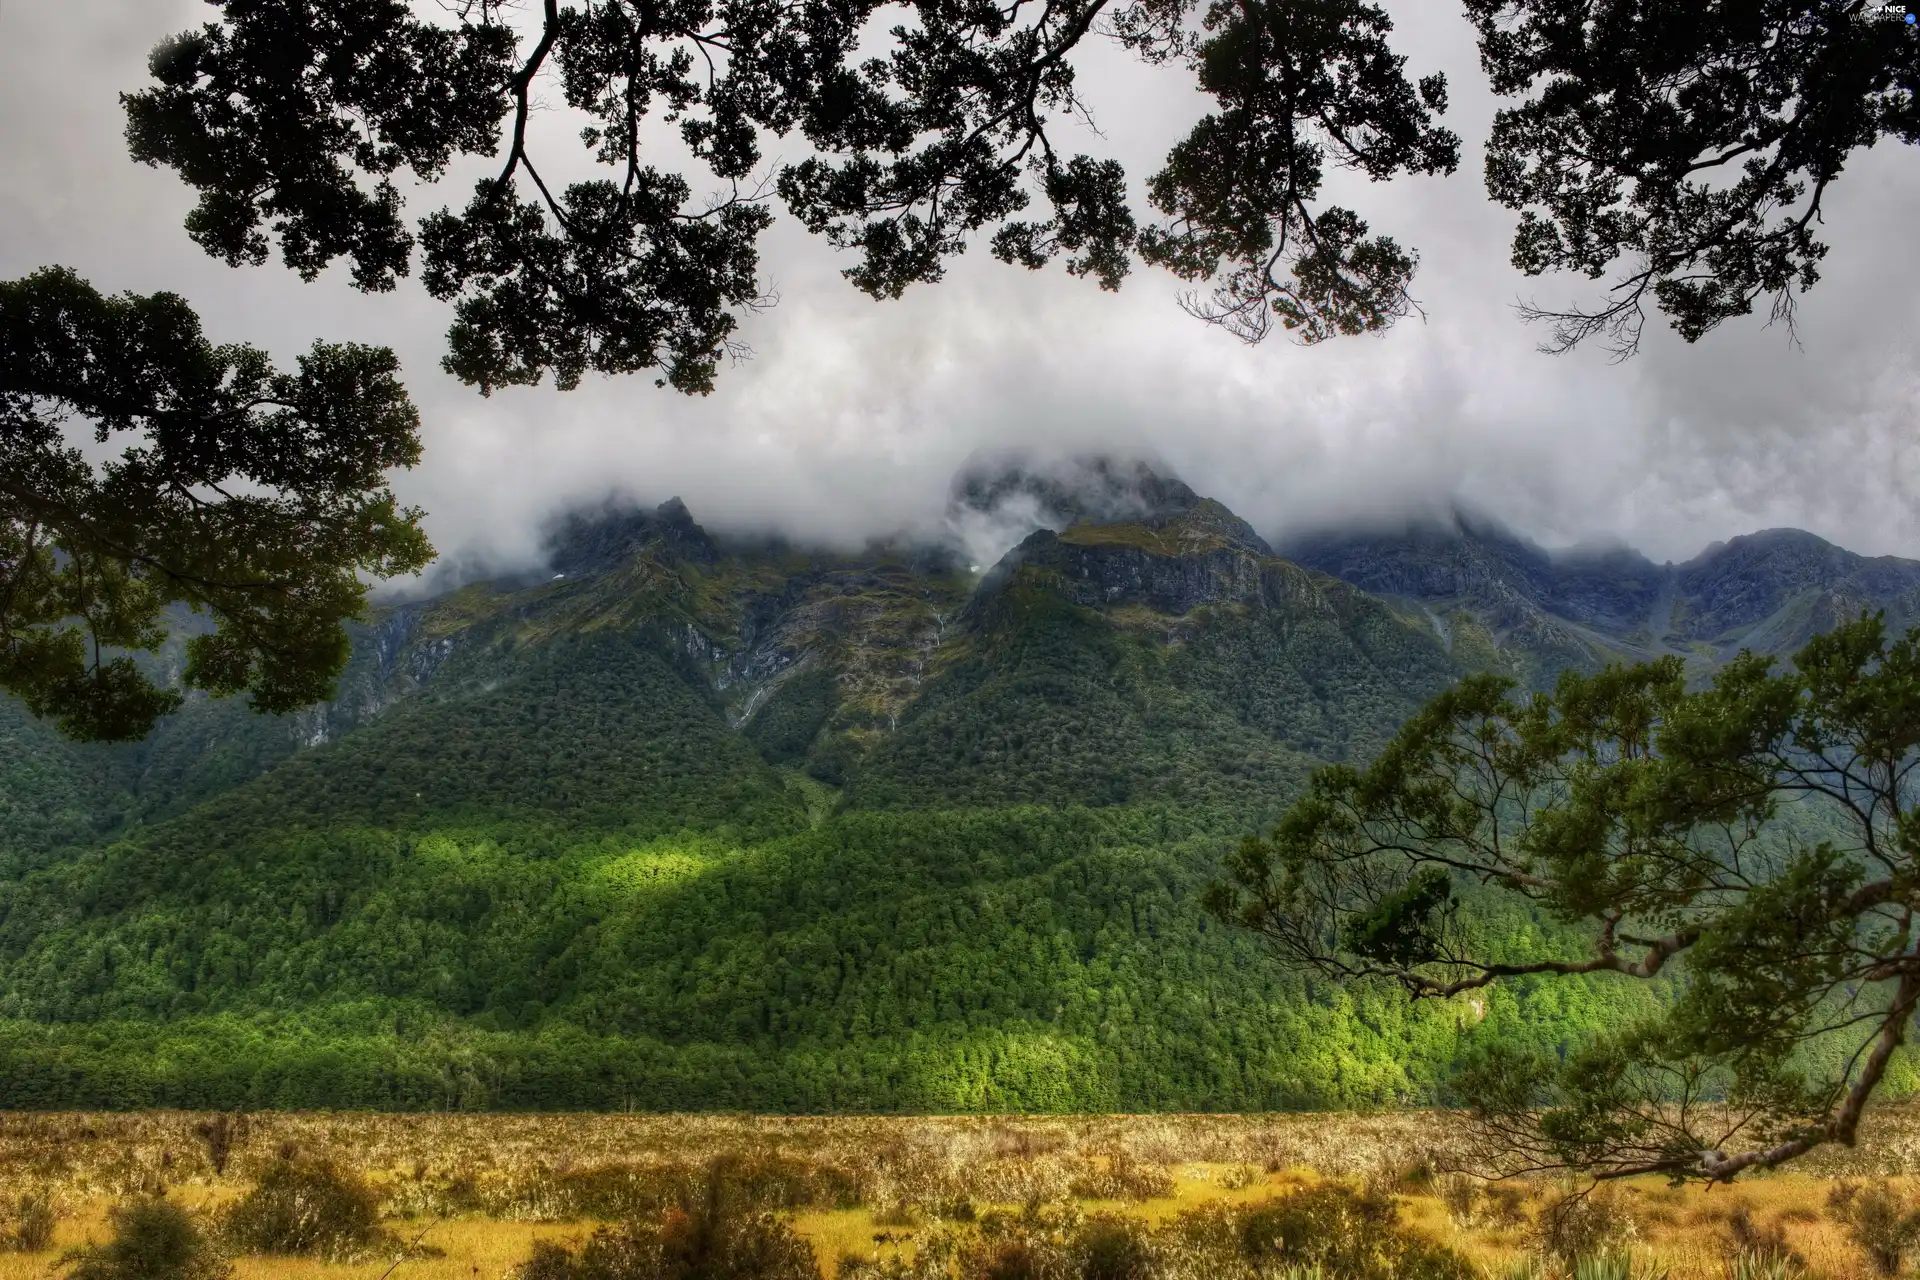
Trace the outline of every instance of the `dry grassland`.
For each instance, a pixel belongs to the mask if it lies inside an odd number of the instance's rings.
[[[1432,1172],[1447,1167],[1458,1127],[1444,1114],[1046,1118],[838,1118],[281,1114],[249,1117],[216,1173],[204,1115],[145,1114],[0,1114],[0,1214],[24,1195],[49,1195],[60,1219],[49,1248],[0,1254],[0,1280],[43,1280],[59,1272],[62,1251],[107,1237],[112,1206],[159,1192],[213,1221],[277,1159],[323,1159],[360,1174],[376,1192],[388,1231],[423,1248],[337,1264],[302,1258],[235,1256],[235,1280],[507,1280],[538,1239],[579,1241],[600,1221],[652,1211],[719,1157],[737,1156],[762,1206],[780,1212],[811,1245],[828,1280],[846,1259],[908,1260],[929,1232],[963,1233],[992,1209],[1030,1206],[1164,1224],[1199,1205],[1264,1201],[1330,1179],[1392,1190],[1403,1223],[1456,1250],[1491,1278],[1540,1273],[1543,1220],[1561,1188],[1548,1182],[1486,1187]],[[1616,1186],[1599,1196],[1611,1249],[1631,1252],[1641,1277],[1726,1278],[1744,1245],[1767,1238],[1798,1256],[1798,1275],[1866,1280],[1876,1273],[1828,1201],[1836,1185],[1884,1182],[1906,1200],[1920,1202],[1920,1110],[1882,1109],[1860,1149],[1825,1153],[1792,1172],[1751,1178],[1731,1187],[1670,1189],[1655,1179]]]

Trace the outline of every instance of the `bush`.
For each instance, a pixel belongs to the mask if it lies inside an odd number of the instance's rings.
[[[1109,1155],[1103,1168],[1089,1160],[1089,1168],[1071,1184],[1070,1192],[1076,1199],[1140,1201],[1171,1196],[1175,1188],[1175,1179],[1165,1167],[1141,1161],[1123,1148],[1117,1148]]]
[[[392,1239],[379,1225],[377,1196],[360,1178],[323,1160],[283,1158],[270,1165],[254,1187],[227,1212],[222,1233],[234,1248],[247,1253],[316,1256],[329,1261],[356,1261]]]
[[[1543,1253],[1565,1264],[1577,1259],[1622,1254],[1639,1236],[1638,1224],[1609,1188],[1591,1189],[1563,1193],[1542,1208],[1535,1229],[1536,1242]]]
[[[231,1269],[184,1208],[163,1199],[150,1199],[117,1209],[113,1212],[114,1236],[107,1244],[73,1251],[65,1257],[72,1264],[66,1280],[225,1280]]]
[[[752,1204],[752,1196],[766,1194],[766,1189],[750,1180],[737,1180],[729,1163],[721,1160],[710,1170],[700,1194],[691,1203],[671,1209],[655,1220],[634,1220],[619,1227],[598,1229],[577,1252],[555,1244],[539,1243],[518,1272],[520,1280],[819,1280],[819,1271],[810,1247],[784,1222]]]
[[[43,1191],[22,1193],[14,1203],[11,1224],[4,1237],[5,1245],[22,1252],[43,1252],[51,1246],[58,1219],[51,1192]]]
[[[1241,1212],[1238,1232],[1240,1252],[1258,1271],[1312,1269],[1347,1280],[1471,1280],[1472,1268],[1454,1252],[1400,1226],[1394,1198],[1377,1189],[1357,1191],[1337,1183],[1324,1183]]]
[[[1920,1211],[1908,1207],[1888,1183],[1882,1182],[1865,1188],[1848,1183],[1833,1189],[1828,1202],[1836,1217],[1848,1227],[1849,1233],[1881,1275],[1890,1277],[1898,1274],[1906,1256],[1920,1240]]]
[[[1760,1253],[1741,1251],[1729,1261],[1726,1272],[1728,1280],[1796,1280],[1805,1274],[1806,1268],[1796,1255],[1777,1253]]]
[[[1584,1255],[1573,1259],[1568,1269],[1570,1280],[1633,1280],[1632,1256],[1624,1252],[1609,1252],[1605,1253]]]
[[[1136,1223],[1120,1219],[1097,1218],[1087,1224],[1074,1240],[1073,1255],[1079,1280],[1152,1280],[1156,1272],[1154,1251],[1146,1234]]]
[[[1452,1222],[1459,1227],[1471,1227],[1477,1224],[1481,1213],[1483,1194],[1479,1180],[1465,1173],[1453,1172],[1439,1176],[1435,1187],[1436,1193]]]
[[[1807,1260],[1789,1244],[1783,1224],[1777,1220],[1771,1227],[1763,1227],[1753,1219],[1751,1208],[1741,1204],[1730,1213],[1727,1223],[1729,1273],[1737,1280],[1761,1280],[1778,1272],[1789,1275],[1806,1270]]]
[[[245,1141],[250,1128],[249,1119],[243,1114],[221,1113],[195,1125],[194,1132],[206,1147],[209,1161],[216,1176],[224,1177],[235,1145]]]

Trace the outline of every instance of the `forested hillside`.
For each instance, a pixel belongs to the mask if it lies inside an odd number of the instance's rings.
[[[383,610],[363,630],[336,702],[296,717],[257,718],[235,703],[194,702],[138,748],[73,748],[11,706],[0,708],[0,1105],[19,1106],[725,1107],[770,1110],[1229,1109],[1360,1105],[1431,1098],[1459,1057],[1488,1036],[1561,1047],[1650,996],[1604,980],[1410,1008],[1400,997],[1304,982],[1197,908],[1229,844],[1275,816],[1318,762],[1367,757],[1419,703],[1474,666],[1512,664],[1530,632],[1490,626],[1480,650],[1425,602],[1456,585],[1402,577],[1385,597],[1279,557],[1232,513],[1165,477],[1103,465],[1091,490],[1015,474],[962,479],[962,515],[1024,497],[1046,522],[981,576],[949,550],[900,546],[832,554],[710,537],[682,506],[580,514],[554,529],[552,571]],[[1484,926],[1516,957],[1568,944],[1554,922],[1480,907]],[[1631,565],[1615,613],[1551,619],[1571,636],[1636,626],[1647,573]],[[1685,619],[1735,617],[1734,595],[1691,592]],[[1331,567],[1357,578],[1381,561],[1353,551]],[[1533,589],[1529,608],[1596,593],[1583,593]],[[1775,594],[1791,604],[1815,589],[1796,579]]]

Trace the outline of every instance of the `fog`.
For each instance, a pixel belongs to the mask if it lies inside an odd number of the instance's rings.
[[[48,262],[74,266],[103,289],[176,290],[199,307],[214,340],[252,340],[287,361],[319,337],[393,345],[424,418],[425,460],[394,481],[457,573],[531,562],[542,524],[555,510],[618,493],[650,504],[678,494],[705,525],[838,543],[943,530],[949,477],[975,451],[1038,445],[1057,452],[1151,453],[1272,537],[1327,522],[1435,511],[1460,501],[1547,545],[1625,541],[1657,559],[1685,559],[1710,542],[1763,527],[1800,526],[1863,553],[1920,556],[1920,354],[1911,338],[1920,301],[1920,255],[1911,246],[1911,210],[1920,207],[1920,153],[1886,143],[1855,160],[1827,199],[1825,279],[1800,305],[1796,337],[1749,317],[1688,346],[1656,322],[1638,359],[1615,365],[1601,348],[1550,358],[1512,309],[1518,299],[1565,302],[1592,295],[1588,281],[1523,277],[1506,262],[1513,216],[1484,199],[1480,147],[1493,112],[1465,23],[1451,7],[1390,2],[1414,75],[1445,69],[1454,88],[1448,122],[1467,142],[1454,177],[1337,185],[1342,198],[1422,255],[1414,290],[1426,312],[1385,334],[1300,348],[1281,337],[1251,348],[1182,314],[1173,278],[1139,267],[1116,296],[1055,269],[1034,274],[993,261],[979,244],[938,284],[877,304],[838,278],[845,262],[784,217],[764,245],[764,275],[781,302],[744,326],[754,358],[723,370],[713,396],[686,398],[641,376],[478,395],[437,368],[449,312],[409,281],[391,296],[356,295],[339,269],[308,285],[277,264],[234,271],[202,255],[179,226],[193,196],[176,178],[127,159],[116,93],[143,85],[147,50],[161,37],[214,15],[193,0],[0,0],[0,274],[11,278]],[[1082,82],[1105,137],[1066,137],[1066,146],[1122,159],[1136,192],[1201,107],[1180,71],[1145,68],[1104,47],[1086,61]],[[409,193],[414,212],[465,202],[466,181]],[[575,150],[563,111],[546,110],[537,131],[558,150]]]

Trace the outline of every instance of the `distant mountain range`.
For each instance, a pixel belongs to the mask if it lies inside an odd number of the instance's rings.
[[[1306,985],[1200,915],[1194,902],[1225,846],[1276,817],[1316,764],[1368,757],[1421,702],[1470,670],[1497,669],[1539,686],[1565,671],[1677,652],[1701,678],[1742,647],[1785,654],[1834,621],[1879,608],[1897,628],[1920,622],[1920,561],[1864,558],[1790,529],[1740,537],[1675,566],[1625,550],[1550,554],[1477,515],[1268,542],[1234,513],[1150,464],[1097,459],[980,462],[954,481],[944,543],[834,552],[709,534],[682,503],[573,512],[552,524],[546,570],[376,610],[333,702],[292,717],[255,717],[238,704],[197,699],[143,744],[115,749],[66,745],[10,702],[0,716],[0,1104],[603,1105],[922,1109],[1328,1106],[1427,1096],[1475,1034],[1563,1044],[1627,997],[1607,987],[1541,1004],[1519,990],[1468,1016]],[[1551,945],[1553,922],[1514,919],[1514,947]]]
[[[1790,654],[1815,635],[1866,611],[1882,610],[1895,630],[1920,622],[1920,561],[1862,557],[1800,530],[1774,528],[1716,544],[1682,565],[1658,565],[1632,550],[1545,552],[1490,520],[1456,512],[1450,521],[1417,523],[1386,530],[1328,532],[1292,540],[1279,550],[1289,558],[1387,599],[1418,608],[1453,650],[1475,665],[1502,666],[1539,683],[1563,668],[1591,669],[1604,663],[1680,654],[1701,674],[1743,649],[1772,654]]]

